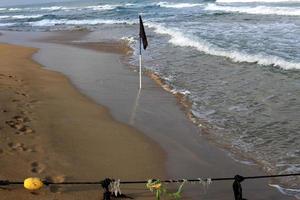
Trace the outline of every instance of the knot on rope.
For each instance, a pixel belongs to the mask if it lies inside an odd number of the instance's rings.
[[[105,179],[100,183],[102,187],[104,190],[103,196],[103,200],[110,200],[111,193],[109,189],[109,186],[112,181],[111,179],[107,178]]]
[[[244,199],[242,196],[242,189],[241,182],[245,180],[246,179],[242,176],[238,175],[237,174],[234,178],[233,188],[235,200],[246,200],[248,199]]]
[[[0,185],[3,186],[11,184],[10,183],[10,181],[6,180],[0,180]]]

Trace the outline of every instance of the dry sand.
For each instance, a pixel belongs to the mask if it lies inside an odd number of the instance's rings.
[[[146,179],[150,177],[164,177],[164,155],[160,148],[143,135],[133,128],[113,120],[106,108],[95,104],[75,90],[64,76],[59,73],[42,69],[40,65],[31,60],[31,56],[37,51],[36,49],[11,45],[1,44],[0,49],[0,150],[0,180],[21,180],[31,176],[51,179],[56,181],[71,180],[100,180],[106,177],[111,177],[123,179]],[[52,187],[43,189],[33,194],[20,187],[9,186],[0,190],[1,200],[16,199],[99,199],[102,194],[100,186]],[[140,199],[148,198],[150,193],[144,190],[144,186],[133,186],[135,190],[129,190],[127,194]]]

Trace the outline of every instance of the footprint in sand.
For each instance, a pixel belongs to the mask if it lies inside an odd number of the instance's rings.
[[[25,115],[30,114],[34,113],[33,112],[26,110],[21,110],[21,112],[20,110],[21,114]]]
[[[28,147],[27,149],[23,143],[16,142],[18,143],[9,142],[8,145],[12,152],[13,151],[21,151],[22,152],[27,151]]]
[[[18,99],[13,99],[12,102],[17,103],[15,102],[20,102],[20,100]]]
[[[15,134],[20,135],[25,135],[34,133],[34,130],[27,126],[23,126],[22,128],[15,132]]]
[[[30,122],[29,118],[25,117],[23,117],[18,115],[16,116],[15,116],[12,118],[19,122],[24,122],[22,123]]]
[[[6,109],[2,109],[1,112],[3,113],[7,113],[9,111]]]
[[[32,129],[28,126],[23,123],[27,123],[30,122],[29,118],[20,116],[15,116],[14,115],[13,120],[10,120],[6,121],[6,124],[10,126],[12,128],[17,130],[16,134],[21,135],[25,134],[29,134],[34,133],[34,130]]]
[[[29,95],[25,93],[20,91],[16,91],[15,94],[20,95],[18,96],[28,97]]]
[[[15,79],[16,77],[17,76],[9,75],[8,74],[8,78]]]
[[[32,173],[36,173],[38,174],[42,173],[45,169],[46,168],[44,164],[39,163],[38,161],[33,161],[35,162],[32,162],[30,166],[31,166],[31,171]]]
[[[22,79],[18,79],[17,76],[12,75],[8,75],[7,77],[14,80],[14,81],[18,82],[22,82],[23,80]]]
[[[24,106],[30,109],[33,109],[36,105],[40,103],[40,101],[38,100],[33,99],[35,100],[31,100],[27,103],[23,105],[26,105]]]

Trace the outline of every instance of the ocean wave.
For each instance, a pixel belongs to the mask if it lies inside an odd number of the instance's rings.
[[[15,23],[0,23],[0,27],[6,27],[15,25]]]
[[[112,10],[122,5],[114,5],[106,4],[108,5],[103,5],[89,6],[85,7],[88,9],[97,10]]]
[[[12,12],[16,11],[20,11],[23,9],[19,8],[0,8],[0,11],[14,11]]]
[[[9,8],[6,10],[11,11],[21,11],[23,9],[19,8]]]
[[[122,20],[110,20],[98,19],[80,20],[73,20],[63,19],[55,20],[43,19],[43,20],[32,22],[27,22],[32,26],[46,26],[65,25],[88,25],[107,24],[135,24],[135,22],[128,21]]]
[[[4,16],[0,16],[0,19],[5,19],[11,17],[7,15]]]
[[[26,19],[39,18],[43,16],[44,15],[13,15],[15,16],[10,16],[10,18],[17,19]]]
[[[171,36],[169,42],[177,46],[188,47],[194,47],[199,51],[208,54],[216,56],[220,56],[229,58],[235,62],[241,62],[256,63],[260,65],[271,66],[279,67],[283,69],[300,69],[300,63],[289,62],[281,58],[275,56],[258,54],[248,54],[236,51],[230,50],[226,50],[218,47],[205,41],[202,41],[198,39],[194,39],[190,37],[186,37],[181,31],[172,29],[171,28],[167,28],[159,24],[149,22],[144,24],[151,28],[153,28],[156,33],[163,34]]]
[[[249,3],[253,2],[262,3],[277,3],[286,2],[290,3],[289,2],[293,3],[296,2],[300,2],[300,0],[216,0],[217,3]]]
[[[43,16],[44,15],[15,15],[11,16],[7,15],[5,16],[0,16],[0,19],[26,19],[39,18]]]
[[[226,6],[222,6],[214,4],[209,4],[203,9],[210,11],[214,11],[233,12],[243,13],[252,14],[271,15],[279,15],[296,16],[300,16],[300,8],[290,7],[272,7],[264,6],[246,7],[242,7]]]
[[[174,3],[164,2],[160,2],[156,4],[158,6],[168,8],[187,8],[199,6],[201,6],[204,4],[192,3]]]
[[[0,8],[0,11],[9,12],[17,12],[27,10],[32,9],[34,8],[16,8],[18,7],[14,8],[6,8],[2,7],[4,8]]]
[[[77,10],[90,9],[99,11],[100,10],[112,10],[117,8],[118,7],[132,7],[137,5],[135,4],[128,4],[130,3],[122,5],[121,4],[111,5],[113,4],[96,5],[87,6],[79,7],[73,7],[59,6],[41,7],[40,8],[36,7],[32,7],[16,8],[0,8],[0,11],[23,11],[27,10],[34,11],[40,11],[38,10],[45,11],[57,11],[62,10],[66,11],[71,10]]]
[[[281,193],[286,195],[295,197],[296,199],[300,199],[300,189],[297,189],[285,188],[275,184],[269,184],[269,186],[273,187],[279,190]]]
[[[59,6],[52,6],[50,7],[41,7],[40,10],[48,10],[52,11],[64,9],[69,9],[67,7]]]

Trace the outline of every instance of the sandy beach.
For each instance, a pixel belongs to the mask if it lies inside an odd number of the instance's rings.
[[[1,137],[0,150],[1,165],[0,180],[22,180],[28,177],[38,177],[60,182],[67,180],[90,180],[94,181],[110,177],[117,177],[121,179],[145,179],[159,175],[162,178],[164,173],[163,160],[163,154],[159,147],[133,128],[113,120],[107,109],[94,103],[76,91],[65,77],[58,73],[43,69],[30,58],[37,50],[13,45],[0,44],[1,55],[0,84],[1,93],[0,98],[1,105],[0,126]],[[20,187],[15,188],[11,187],[0,190],[1,199],[75,199],[98,199],[102,195],[100,186],[92,187],[72,187],[43,189],[34,195]],[[144,195],[139,193],[139,197]]]
[[[69,44],[61,41],[66,39],[65,33],[49,34],[41,33],[3,32],[2,41],[15,44],[35,47],[39,49],[2,45],[2,59],[5,63],[1,69],[1,81],[7,84],[10,79],[12,85],[1,84],[2,90],[10,93],[0,93],[6,103],[12,107],[1,115],[3,123],[1,131],[6,139],[1,140],[2,144],[1,164],[5,170],[1,174],[1,179],[22,179],[29,176],[48,177],[57,181],[82,179],[97,180],[107,177],[119,178],[123,180],[158,178],[232,177],[237,174],[248,176],[265,174],[259,166],[254,164],[246,164],[234,159],[225,151],[201,135],[198,129],[188,118],[178,99],[147,76],[143,76],[144,87],[138,99],[136,85],[138,78],[133,70],[122,61],[126,55],[121,47],[116,47],[117,43],[101,46],[102,43]],[[35,196],[20,188],[15,188],[11,191],[5,190],[0,191],[8,199],[22,198],[69,199],[98,199],[101,192],[98,187],[65,187],[42,190]],[[184,189],[186,195],[185,199],[233,199],[232,182],[214,182],[208,190],[199,185],[186,185]],[[268,186],[271,180],[247,181],[243,183],[245,196],[255,199],[293,199]],[[143,184],[127,190],[127,186],[123,186],[125,193],[137,199],[155,199]],[[16,134],[15,124],[20,122],[33,132],[26,134]],[[70,41],[90,37],[89,33],[81,34],[69,32]],[[16,165],[21,166],[17,173],[11,167]],[[21,93],[16,99],[14,91]],[[22,119],[13,117],[20,115]],[[30,59],[33,54],[34,61]],[[133,109],[135,113],[132,119]]]
[[[0,5],[0,200],[38,200],[91,200],[102,199],[103,189],[98,182],[106,178],[120,179],[122,192],[134,199],[171,199],[175,196],[165,194],[165,198],[157,198],[146,185],[149,179],[162,179],[171,193],[177,191],[184,179],[194,179],[184,185],[182,200],[235,200],[233,186],[236,175],[247,177],[242,183],[243,199],[262,200],[300,200],[300,14],[300,0],[118,0],[26,0],[1,0]],[[23,187],[23,180],[29,177],[37,177],[46,181],[69,183],[65,184],[50,184],[35,192],[26,191]],[[69,184],[73,181],[78,182],[86,181],[93,184]],[[5,180],[18,181],[6,186]],[[208,185],[204,180],[214,180]]]

